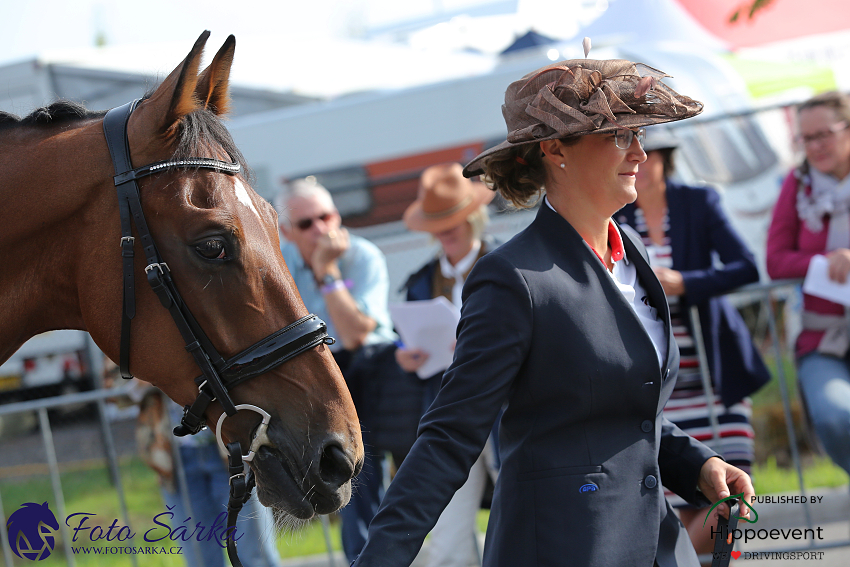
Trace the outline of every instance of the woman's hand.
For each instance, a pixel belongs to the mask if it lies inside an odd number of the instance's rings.
[[[755,495],[753,486],[750,477],[742,470],[729,464],[717,457],[711,457],[701,467],[698,483],[698,487],[709,500],[714,503],[731,495],[743,494],[743,499],[748,503],[752,503]],[[730,510],[729,502],[724,502],[715,509],[716,513],[728,519]],[[738,508],[741,517],[750,518],[749,507],[743,505]]]
[[[826,257],[828,261],[828,273],[829,279],[841,284],[845,283],[850,272],[850,250],[845,248],[841,248],[828,253]]]
[[[653,269],[661,284],[666,295],[669,296],[677,296],[684,295],[685,291],[685,286],[682,274],[678,271],[663,267],[654,267]]]
[[[400,347],[395,351],[395,358],[401,368],[407,372],[415,372],[422,366],[429,357],[428,353],[420,349],[407,349]]]

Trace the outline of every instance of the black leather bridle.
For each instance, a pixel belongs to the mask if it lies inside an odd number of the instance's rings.
[[[184,407],[184,415],[173,434],[180,436],[197,433],[205,427],[204,413],[211,402],[217,400],[225,411],[216,427],[216,437],[222,448],[221,427],[225,416],[231,416],[244,409],[258,412],[264,418],[252,437],[248,455],[243,455],[239,441],[228,444],[231,489],[228,507],[228,553],[234,566],[242,566],[237,557],[233,535],[239,510],[249,497],[254,484],[252,471],[247,465],[266,437],[270,415],[259,407],[248,404],[235,405],[228,392],[237,385],[262,374],[306,351],[323,344],[333,344],[334,339],[328,336],[326,323],[312,313],[275,332],[227,360],[220,355],[193,316],[175,286],[169,269],[158,252],[144,217],[137,179],[178,168],[208,169],[229,175],[239,174],[240,163],[208,158],[163,161],[133,169],[126,132],[128,121],[140,99],[108,111],[103,122],[104,132],[115,170],[114,182],[117,190],[122,235],[121,242],[123,265],[123,306],[119,368],[122,376],[129,379],[130,327],[135,314],[134,249],[135,240],[132,230],[134,223],[145,254],[147,280],[162,304],[170,313],[186,344],[185,348],[193,357],[203,374],[194,380],[200,389],[193,404]]]

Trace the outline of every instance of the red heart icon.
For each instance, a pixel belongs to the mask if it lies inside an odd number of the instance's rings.
[[[742,552],[740,551],[733,551],[732,550],[731,555],[734,559],[738,559],[740,556]]]

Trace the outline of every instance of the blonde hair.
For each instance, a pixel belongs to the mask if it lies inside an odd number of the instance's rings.
[[[472,234],[475,239],[481,239],[485,229],[489,221],[489,217],[488,210],[486,205],[482,205],[470,214],[467,218],[472,230]]]

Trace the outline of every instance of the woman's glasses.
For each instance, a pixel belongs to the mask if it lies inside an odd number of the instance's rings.
[[[645,128],[641,128],[636,131],[629,129],[623,128],[617,130],[614,135],[615,146],[620,149],[625,150],[630,148],[635,136],[637,136],[639,143],[643,148],[646,132]]]
[[[816,132],[809,135],[801,135],[797,137],[797,142],[805,146],[815,142],[823,142],[833,137],[837,133],[847,128],[849,124],[846,122],[840,122],[832,125],[826,130]]]
[[[311,228],[313,224],[316,220],[320,220],[326,224],[333,215],[333,213],[326,212],[316,217],[311,218],[307,218],[301,219],[295,222],[295,226],[300,230],[305,231]]]

